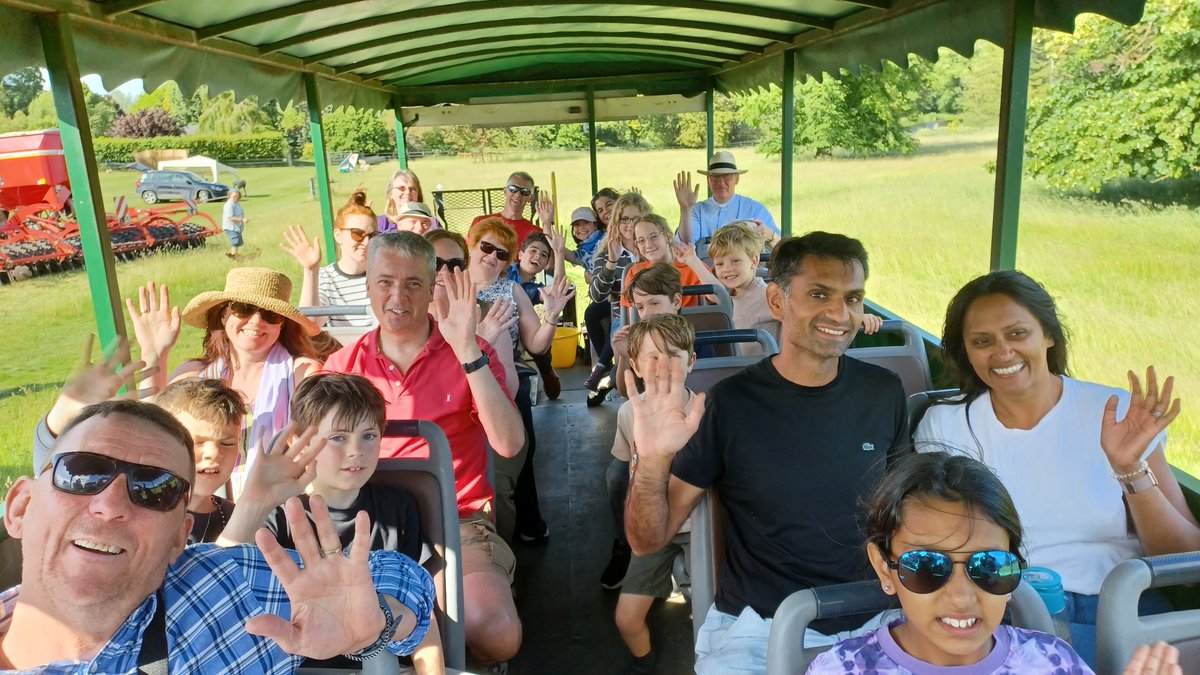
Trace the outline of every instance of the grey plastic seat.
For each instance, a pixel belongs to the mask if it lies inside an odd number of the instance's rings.
[[[831,647],[803,647],[805,631],[813,620],[862,614],[864,622],[876,613],[899,606],[895,598],[884,593],[876,580],[835,585],[798,591],[788,596],[776,611],[769,635],[767,657],[767,675],[792,675],[805,672],[812,660]],[[1021,583],[1013,593],[1009,606],[1013,625],[1027,629],[1053,633],[1053,624],[1045,605],[1035,590],[1029,584]]]
[[[761,329],[736,329],[730,330],[696,332],[696,346],[725,344],[756,343],[762,347],[763,354],[750,356],[719,356],[712,358],[698,359],[686,380],[686,386],[699,394],[707,392],[719,381],[767,357],[778,354],[779,348],[773,336]]]
[[[941,390],[924,391],[911,394],[907,399],[907,409],[910,432],[914,434],[920,422],[930,406],[937,402],[957,395],[962,392],[957,389],[943,389]]]
[[[353,306],[325,306],[303,307],[298,308],[301,313],[310,318],[319,317],[338,317],[367,316],[371,314],[371,307],[364,305],[357,305]],[[351,345],[367,333],[374,329],[374,326],[326,326],[321,329],[334,338],[344,346]]]
[[[1097,617],[1097,671],[1099,675],[1120,674],[1138,646],[1162,640],[1176,646],[1181,652],[1179,662],[1187,673],[1200,663],[1200,609],[1190,609],[1149,616],[1138,616],[1138,601],[1145,590],[1200,582],[1200,552],[1185,553],[1132,559],[1118,564],[1107,576],[1101,588]]]
[[[896,320],[885,320],[877,335],[893,334],[902,338],[902,344],[893,346],[863,347],[847,349],[846,355],[887,369],[900,376],[906,396],[932,389],[932,384],[930,370],[924,342],[916,327],[904,321]]]

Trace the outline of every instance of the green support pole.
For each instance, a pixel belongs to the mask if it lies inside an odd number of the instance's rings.
[[[710,159],[715,153],[715,89],[713,81],[710,80],[706,95],[706,150],[707,154],[702,165],[707,166]],[[712,196],[711,187],[708,187],[708,198]]]
[[[780,223],[781,233],[784,238],[792,235],[792,208],[795,95],[794,84],[795,74],[795,57],[790,51],[783,54],[783,78],[782,82],[783,92],[782,118]]]
[[[334,262],[337,258],[336,245],[333,238],[333,211],[330,191],[327,158],[323,134],[322,111],[315,74],[306,72],[303,77],[305,86],[313,153],[317,176],[317,194],[320,203],[327,259]]]
[[[589,150],[590,170],[592,194],[594,195],[599,191],[598,174],[597,151],[597,136],[595,106],[595,93],[594,88],[589,86],[587,92],[588,134]]]
[[[1034,0],[1009,0],[1009,19],[1004,38],[1004,56],[997,156],[990,266],[992,270],[1014,269],[1016,264],[1019,216],[1030,68],[1034,5]]]
[[[392,95],[391,102],[395,117],[396,147],[399,166],[401,170],[408,170],[408,161],[405,137],[405,130],[401,112],[402,107],[398,96]]]
[[[79,226],[90,291],[101,346],[111,345],[116,337],[126,335],[126,331],[107,222],[95,161],[95,155],[69,18],[61,14],[41,14],[37,18],[58,119],[58,125],[67,166],[75,212]]]

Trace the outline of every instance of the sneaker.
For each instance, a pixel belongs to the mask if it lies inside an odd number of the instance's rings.
[[[654,671],[657,660],[657,654],[652,648],[647,654],[641,657],[633,657],[632,661],[625,671],[625,675],[651,675]]]
[[[611,590],[620,587],[623,581],[630,563],[632,553],[630,547],[618,539],[614,539],[610,560],[601,576],[601,584],[603,588]]]
[[[602,379],[610,372],[611,366],[596,365],[593,369],[584,384],[585,388],[592,391],[597,391]]]
[[[552,369],[544,375],[543,388],[548,399],[553,400],[558,399],[561,392],[561,382],[556,372]]]
[[[530,533],[523,531],[518,532],[518,538],[521,542],[529,544],[538,544],[546,542],[548,540],[549,534],[548,526],[542,522],[540,531],[536,533]]]
[[[610,378],[606,378],[601,381],[599,388],[595,391],[589,393],[586,402],[587,407],[597,407],[602,405],[607,398],[609,393],[613,388]]]

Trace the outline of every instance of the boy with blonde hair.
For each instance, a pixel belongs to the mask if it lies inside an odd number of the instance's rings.
[[[707,250],[712,261],[714,274],[728,291],[734,307],[733,320],[736,329],[764,329],[778,341],[780,334],[780,322],[772,316],[766,300],[766,282],[757,275],[760,253],[763,248],[763,238],[750,222],[740,221],[722,227],[713,236]],[[742,355],[762,355],[762,348],[757,344],[744,344],[739,347]]]

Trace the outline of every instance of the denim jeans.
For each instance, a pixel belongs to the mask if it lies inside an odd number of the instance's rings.
[[[1066,592],[1068,617],[1070,624],[1072,647],[1092,669],[1096,669],[1096,625],[1099,596]],[[1149,589],[1143,593],[1139,602],[1138,613],[1143,616],[1171,612],[1173,608],[1169,600],[1159,590]]]

